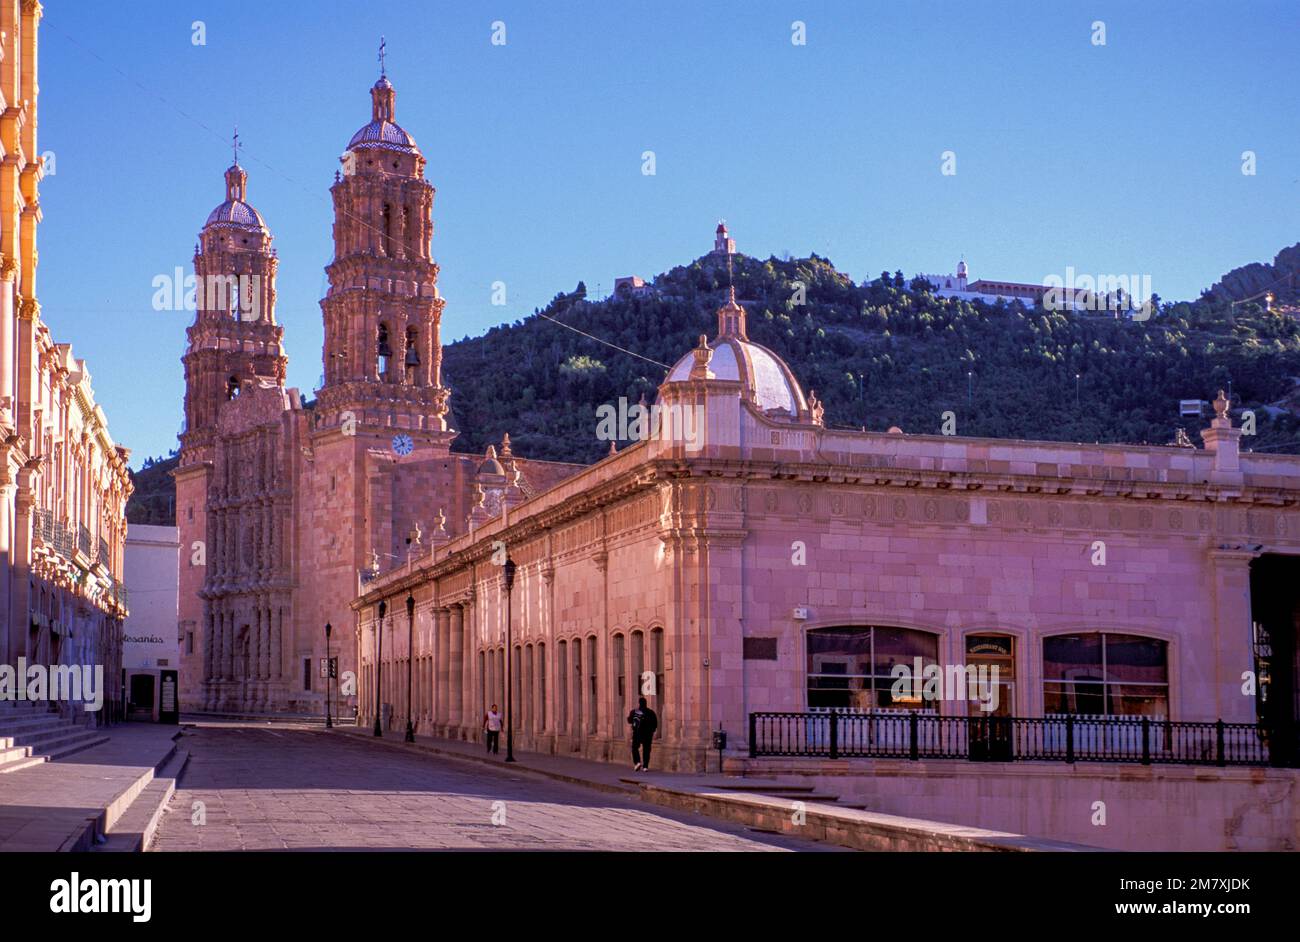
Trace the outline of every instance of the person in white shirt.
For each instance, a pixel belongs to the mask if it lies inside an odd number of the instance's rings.
[[[503,723],[503,716],[498,710],[497,704],[493,703],[488,712],[484,715],[483,728],[486,732],[487,753],[498,754],[500,733]]]

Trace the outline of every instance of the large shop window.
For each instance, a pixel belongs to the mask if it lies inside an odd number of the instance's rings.
[[[931,633],[902,628],[873,626],[869,627],[835,627],[810,630],[807,634],[807,695],[809,709],[832,708],[850,710],[889,708],[919,709],[925,706],[919,698],[906,697],[895,699],[890,691],[896,679],[890,675],[895,665],[904,664],[912,671],[919,656],[923,666],[937,662],[938,636]]]
[[[1098,632],[1048,637],[1043,641],[1044,713],[1052,714],[1168,716],[1167,642],[1134,635]]]

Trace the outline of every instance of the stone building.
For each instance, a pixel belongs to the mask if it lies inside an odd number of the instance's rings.
[[[395,89],[385,75],[370,89],[370,119],[349,140],[333,185],[335,256],[326,269],[329,286],[320,308],[324,319],[323,380],[313,401],[286,385],[283,328],[275,321],[277,257],[269,227],[249,201],[248,176],[237,160],[225,173],[225,200],[207,216],[194,256],[197,309],[183,360],[186,382],[185,423],[175,477],[181,550],[180,597],[183,709],[230,712],[323,712],[325,693],[316,668],[326,653],[325,625],[340,629],[329,647],[344,672],[356,670],[349,603],[368,574],[429,543],[440,543],[495,514],[502,504],[522,501],[576,470],[571,465],[523,460],[512,453],[508,438],[482,456],[450,453],[456,431],[448,427],[448,391],[442,383],[439,330],[444,304],[437,287],[438,266],[431,257],[433,187],[424,175],[426,161],[412,136],[395,122]]]
[[[37,228],[41,218],[38,190],[44,167],[37,144],[37,48],[42,6],[35,0],[0,1],[0,184],[0,663],[103,665],[108,708],[96,716],[100,723],[112,717],[121,704],[120,664],[122,628],[128,601],[122,583],[125,506],[131,487],[127,466],[129,452],[113,442],[104,412],[96,402],[86,361],[74,355],[70,344],[57,342],[43,319],[36,292]],[[66,702],[60,708],[80,715]]]
[[[716,337],[683,356],[658,389],[659,422],[643,440],[368,583],[357,599],[363,721],[374,717],[375,703],[391,704],[396,729],[411,715],[422,732],[477,738],[485,703],[505,704],[508,655],[516,742],[521,748],[627,761],[625,716],[642,690],[661,717],[658,767],[699,770],[709,763],[712,731],[727,731],[729,758],[747,755],[750,714],[923,710],[938,716],[974,717],[982,707],[964,696],[928,703],[893,688],[898,665],[998,665],[996,716],[1126,717],[1267,725],[1275,749],[1294,742],[1297,707],[1296,617],[1300,609],[1300,457],[1245,453],[1223,396],[1198,448],[1092,445],[837,430],[824,425],[821,406],[776,355],[747,339],[745,308],[732,299],[719,310]],[[1270,686],[1266,698],[1242,684],[1247,672]],[[509,596],[502,577],[506,555],[518,566]],[[414,696],[406,700],[407,660],[413,660]]]

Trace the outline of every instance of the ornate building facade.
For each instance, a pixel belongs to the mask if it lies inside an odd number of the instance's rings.
[[[385,75],[370,90],[370,119],[349,141],[333,186],[335,256],[326,269],[329,287],[321,305],[325,331],[322,386],[311,401],[285,383],[283,328],[275,321],[277,259],[268,225],[248,200],[248,175],[237,163],[226,171],[226,198],[206,219],[194,257],[198,306],[183,359],[187,390],[179,467],[175,472],[181,552],[182,705],[187,711],[321,713],[328,692],[318,668],[327,651],[326,624],[337,630],[328,646],[342,674],[356,669],[350,602],[367,576],[429,542],[440,543],[491,517],[500,505],[521,502],[577,469],[565,464],[527,461],[512,455],[508,439],[481,457],[450,452],[457,432],[448,427],[449,395],[442,382],[439,330],[444,304],[437,287],[438,266],[431,257],[433,187],[424,175],[426,161],[414,139],[395,120],[395,89]]]
[[[1115,718],[1202,724],[1196,734],[1213,755],[1215,722],[1237,724],[1234,743],[1268,743],[1276,760],[1292,762],[1300,700],[1297,637],[1300,611],[1300,457],[1244,453],[1223,395],[1200,448],[1073,444],[837,430],[824,425],[821,406],[776,355],[747,339],[745,308],[733,298],[718,311],[717,336],[683,357],[660,385],[657,406],[679,420],[543,493],[368,583],[353,605],[359,620],[363,721],[388,704],[398,730],[409,715],[419,729],[456,738],[477,738],[485,705],[512,703],[516,744],[525,749],[627,761],[627,713],[644,693],[660,717],[659,767],[701,771],[710,760],[713,731],[726,731],[729,762],[748,755],[752,714],[798,714],[782,729],[806,756],[817,710],[850,714],[922,711],[939,718],[990,715],[966,696],[926,700],[895,688],[897,666],[999,666],[994,716],[1079,718],[1093,734]],[[1044,786],[1019,804],[1085,822]],[[1243,775],[1233,800],[1266,804]],[[1010,807],[996,827],[1021,827]],[[992,772],[969,764],[955,779]],[[414,695],[406,696],[408,663],[414,663]],[[507,557],[517,566],[510,587],[503,568]],[[967,821],[949,806],[939,819]],[[1183,791],[1177,815],[1191,814]]]
[[[109,716],[120,707],[122,623],[128,608],[122,581],[126,502],[131,492],[126,449],[113,442],[104,412],[96,403],[86,361],[75,356],[70,344],[55,342],[36,298],[37,230],[41,215],[38,191],[43,169],[37,145],[37,50],[41,5],[35,0],[0,1],[0,152],[0,407],[0,663],[103,665]]]

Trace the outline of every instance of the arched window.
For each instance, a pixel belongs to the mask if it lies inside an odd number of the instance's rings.
[[[536,731],[535,715],[534,682],[534,647],[530,644],[525,647],[523,657],[523,700],[521,706],[521,713],[525,713],[527,717],[525,728],[531,731]]]
[[[238,396],[240,388],[237,376],[231,375],[227,381],[226,387],[227,399],[232,400]]]
[[[633,688],[630,692],[630,700],[634,703],[641,694],[643,688],[644,656],[644,634],[639,630],[633,630],[630,635],[630,672]]]
[[[478,664],[479,686],[478,695],[480,719],[480,724],[489,706],[488,694],[489,686],[487,674],[487,663],[486,652],[480,651],[478,655]]]
[[[980,632],[967,635],[965,639],[966,665],[986,669],[989,680],[996,676],[996,705],[989,709],[977,699],[968,700],[968,713],[973,716],[990,714],[1000,716],[1009,716],[1015,714],[1016,645],[1014,637],[1005,634]],[[993,674],[994,667],[998,673]]]
[[[495,653],[496,672],[494,696],[500,710],[504,712],[506,700],[506,672],[505,649],[500,647]]]
[[[621,633],[615,633],[612,638],[612,668],[615,681],[615,702],[618,713],[627,708],[626,673],[625,654],[625,636]]]
[[[513,728],[517,730],[522,728],[522,717],[524,713],[522,666],[522,648],[516,644],[512,652],[511,675],[511,687]]]
[[[580,736],[583,730],[583,656],[582,643],[581,639],[573,639],[571,646],[572,654],[572,717],[573,721],[572,731],[575,736]]]
[[[659,720],[656,737],[661,736],[664,728],[664,716],[666,704],[664,662],[664,636],[663,629],[656,627],[650,631],[650,669],[654,674],[654,688],[653,697],[650,701],[651,706],[656,710]]]
[[[807,635],[807,699],[809,709],[834,708],[839,710],[910,709],[934,708],[911,694],[896,698],[891,690],[897,678],[893,674],[894,666],[902,664],[914,672],[917,658],[921,659],[921,668],[938,662],[938,636],[932,633],[898,627],[878,626],[840,626],[808,630]]]
[[[557,658],[556,688],[557,696],[556,701],[557,705],[556,716],[557,732],[564,733],[568,719],[567,684],[568,669],[567,664],[567,641],[558,641]]]
[[[538,689],[538,705],[537,728],[538,732],[544,731],[547,725],[546,660],[546,644],[538,642],[536,654],[536,673]]]
[[[389,204],[384,204],[381,212],[382,220],[383,248],[384,254],[391,256],[393,254],[392,247],[392,214]]]
[[[1043,643],[1044,713],[1051,714],[1168,716],[1168,684],[1167,643],[1161,640],[1134,635],[1105,632],[1093,632],[1046,637]]]
[[[587,728],[589,733],[594,734],[598,731],[597,726],[599,713],[598,708],[598,672],[597,639],[594,634],[589,636],[587,642],[588,660],[588,702],[589,706]]]

